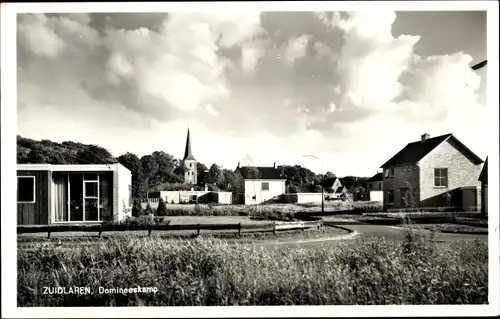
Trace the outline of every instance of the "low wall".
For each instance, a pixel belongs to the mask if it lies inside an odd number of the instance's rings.
[[[383,200],[383,191],[370,191],[369,194],[369,200],[372,201],[382,202]]]
[[[232,192],[224,192],[202,191],[160,191],[159,196],[168,204],[174,204],[194,202],[203,203],[208,203],[231,204],[232,202]]]
[[[307,203],[321,203],[322,197],[322,193],[286,193],[288,194],[283,194],[279,196],[279,200],[283,203],[296,203],[300,204]],[[324,193],[323,197],[324,196],[329,195]]]

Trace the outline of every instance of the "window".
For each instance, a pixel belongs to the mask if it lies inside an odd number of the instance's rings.
[[[386,178],[393,177],[394,177],[394,167],[392,167],[385,170],[385,176]]]
[[[378,189],[381,190],[382,190],[382,185],[380,182],[379,185]]]
[[[370,189],[372,189],[372,184],[370,182],[368,185],[369,190]]]
[[[98,197],[98,183],[96,182],[86,182],[85,185],[85,196],[88,197]]]
[[[447,168],[436,168],[434,171],[434,186],[437,187],[447,187],[448,185],[448,173]]]
[[[35,203],[35,176],[18,176],[17,178],[18,182],[17,189],[17,202],[20,203]]]
[[[191,168],[192,167],[192,163],[189,163],[189,167]]]
[[[387,190],[387,203],[394,203],[394,192],[393,190],[389,190],[388,192]]]
[[[263,182],[261,188],[261,190],[266,191],[270,190],[269,189],[269,182]]]
[[[84,173],[84,180],[87,181],[98,181],[98,174],[96,173]]]

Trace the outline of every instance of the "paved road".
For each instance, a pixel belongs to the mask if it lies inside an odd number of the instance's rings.
[[[366,225],[353,223],[348,225],[342,224],[342,227],[354,231],[350,234],[337,236],[319,238],[303,239],[279,238],[275,240],[261,241],[252,243],[254,246],[269,247],[277,246],[286,247],[317,248],[323,245],[335,245],[341,242],[360,239],[367,239],[371,237],[378,236],[382,237],[390,241],[402,241],[404,238],[403,229],[399,227],[379,225]],[[464,240],[477,240],[488,241],[488,235],[484,235],[456,234],[435,232],[435,240],[438,242],[448,242]],[[426,230],[415,229],[414,231],[420,233],[430,233]],[[325,226],[331,224],[335,225],[337,223],[330,221],[325,222]]]
[[[355,236],[349,236],[342,238],[338,238],[309,241],[307,240],[298,240],[297,242],[285,241],[287,242],[271,241],[264,243],[256,243],[255,246],[276,246],[276,245],[292,247],[313,248],[317,248],[323,245],[333,245],[350,240],[363,239],[367,239],[371,237],[378,236],[383,237],[387,240],[392,241],[401,241],[404,239],[403,228],[393,226],[371,225],[350,224],[352,225],[342,225],[342,227],[349,229],[355,232]],[[449,242],[465,240],[477,240],[488,241],[488,235],[477,234],[479,235],[443,233],[435,232],[435,242]],[[415,229],[414,231],[418,233],[426,234],[430,231]]]

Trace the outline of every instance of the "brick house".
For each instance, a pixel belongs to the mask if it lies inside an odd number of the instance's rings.
[[[432,138],[426,133],[421,136],[421,140],[407,144],[403,149],[381,166],[383,170],[383,198],[384,210],[457,210],[464,211],[477,210],[481,203],[480,184],[478,180],[482,167],[483,161],[452,134],[448,134]]]
[[[486,160],[482,170],[479,177],[479,181],[481,182],[481,213],[482,217],[485,217],[488,213],[488,158],[486,158]]]

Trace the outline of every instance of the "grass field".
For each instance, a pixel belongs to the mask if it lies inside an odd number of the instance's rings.
[[[487,227],[482,227],[466,225],[462,225],[447,223],[442,224],[420,225],[416,225],[412,226],[424,229],[438,231],[442,232],[461,233],[468,233],[487,234],[488,231]]]
[[[151,238],[114,238],[93,247],[84,246],[67,249],[40,246],[32,251],[18,249],[18,306],[130,306],[263,305],[327,305],[386,304],[487,304],[488,252],[486,244],[479,242],[462,242],[437,246],[427,238],[421,237],[407,230],[406,240],[400,243],[390,242],[377,237],[364,241],[359,240],[309,250],[297,248],[264,249],[249,245],[236,245],[220,239],[206,238],[167,240]],[[88,295],[42,295],[42,287],[89,287],[93,293]],[[158,287],[157,293],[99,294],[99,287],[112,288],[138,287]]]
[[[258,219],[273,220],[292,220],[298,212],[321,212],[321,204],[317,203],[306,203],[304,204],[276,204],[254,205],[221,205],[201,204],[197,205],[193,204],[166,204],[167,208],[168,216],[246,216]],[[377,212],[382,210],[382,204],[379,202],[363,202],[341,201],[325,201],[325,212],[345,211],[349,211],[361,213],[366,212]],[[158,203],[151,203],[151,208],[156,209]]]

